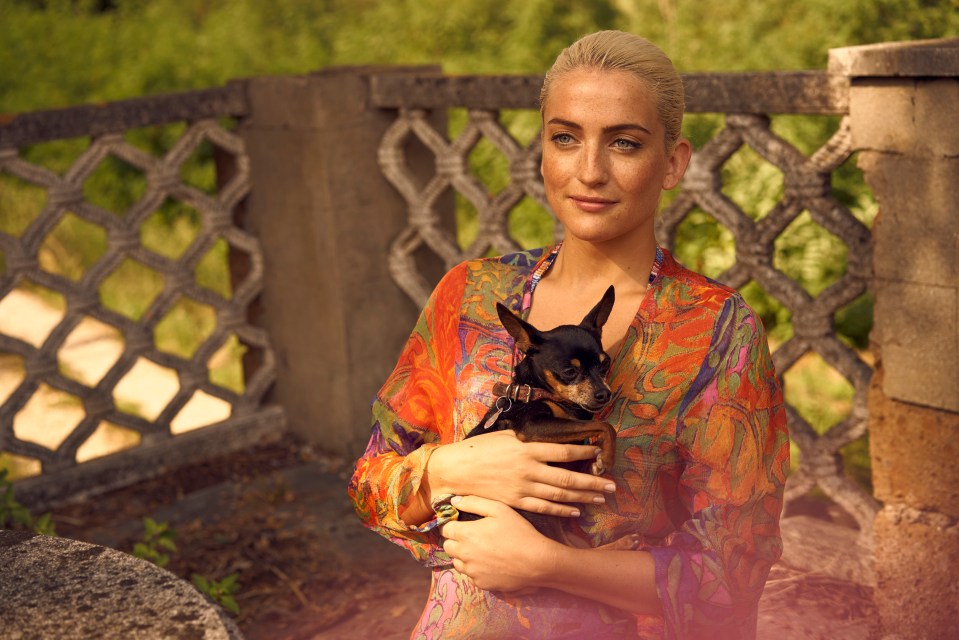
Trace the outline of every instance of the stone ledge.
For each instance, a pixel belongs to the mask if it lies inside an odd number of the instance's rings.
[[[875,586],[876,580],[872,552],[858,542],[859,532],[854,529],[806,516],[793,516],[781,519],[781,529],[784,547],[781,563],[791,568],[818,574],[866,586]]]
[[[833,74],[850,77],[959,77],[959,38],[944,38],[929,40],[894,42],[830,49],[829,54],[828,71]]]
[[[126,640],[134,638],[187,638],[201,640],[243,640],[242,634],[230,618],[216,605],[208,600],[191,585],[151,563],[122,552],[73,540],[0,529],[0,566],[4,570],[0,582],[0,637],[9,640],[72,638],[97,638],[103,640]]]

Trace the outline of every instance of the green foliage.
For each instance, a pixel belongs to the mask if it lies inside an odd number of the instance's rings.
[[[192,576],[193,583],[198,590],[205,595],[231,613],[237,616],[240,612],[240,608],[235,599],[234,594],[239,590],[240,586],[237,574],[231,574],[219,581],[211,580],[199,574],[194,573]]]
[[[168,523],[158,523],[149,517],[144,517],[143,522],[145,531],[143,541],[135,543],[132,551],[132,555],[149,561],[162,568],[170,562],[170,556],[165,551],[175,552],[177,548],[175,542],[176,532],[169,527]]]
[[[29,509],[16,500],[14,487],[12,481],[8,479],[8,469],[0,467],[0,529],[9,526],[24,528],[45,535],[55,535],[55,527],[50,513],[46,513],[35,519]]]
[[[563,47],[586,32],[613,27],[640,33],[664,48],[682,72],[825,68],[829,48],[888,41],[959,35],[959,0],[809,0],[799,3],[788,0],[602,0],[315,0],[0,0],[0,113],[45,109],[221,85],[233,78],[257,75],[303,73],[339,64],[441,65],[447,73],[542,73]],[[845,271],[845,250],[805,213],[777,244],[776,265],[815,296]],[[753,153],[742,149],[724,170],[724,192],[754,218],[763,216],[782,193],[781,176]],[[677,232],[677,254],[691,267],[716,277],[732,263],[734,246],[730,234],[702,211],[693,211]],[[76,280],[103,251],[105,234],[73,218],[50,233],[41,247],[42,267]],[[143,265],[125,263],[100,285],[103,304],[134,319],[143,315],[163,281],[159,274],[143,274]],[[84,184],[84,195],[120,216],[143,195],[146,180],[139,170],[112,158]],[[199,229],[198,214],[180,203],[164,202],[144,226],[142,242],[163,255],[175,255]],[[0,232],[21,236],[45,204],[45,192],[0,172]],[[778,116],[772,128],[806,153],[820,146],[836,128],[836,119]],[[833,173],[835,195],[869,226],[877,208],[852,161]],[[552,223],[539,206],[527,199],[510,216],[510,229],[525,247],[544,243],[552,236]],[[872,300],[866,295],[836,314],[836,327],[845,341],[859,350],[868,347]],[[26,159],[62,174],[87,146],[88,139],[51,142],[20,150]],[[789,313],[752,282],[742,292],[761,315],[774,342],[791,336]],[[231,296],[226,242],[219,242],[198,267],[196,281],[226,297]],[[501,153],[485,142],[469,158],[490,196],[501,190],[508,167]],[[162,325],[155,339],[171,353],[188,353],[199,316],[183,313]],[[160,155],[182,134],[182,124],[127,132],[127,141]],[[216,184],[211,150],[207,144],[184,167],[183,180],[210,193]],[[685,133],[698,148],[723,125],[720,115],[698,115],[687,118]],[[213,373],[218,384],[242,390],[241,345],[230,339],[231,362]],[[535,112],[503,113],[503,123],[525,143],[537,134],[539,120]],[[460,243],[466,245],[476,236],[476,209],[458,196],[456,215]],[[450,130],[455,134],[466,120],[453,113]]]

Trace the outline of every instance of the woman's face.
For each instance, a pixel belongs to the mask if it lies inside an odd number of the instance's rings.
[[[653,237],[654,221],[662,190],[676,187],[688,163],[690,148],[685,140],[679,140],[669,152],[665,147],[664,126],[658,115],[654,99],[641,81],[629,72],[578,69],[555,78],[544,106],[543,152],[541,168],[548,200],[568,236],[595,243],[621,239]]]

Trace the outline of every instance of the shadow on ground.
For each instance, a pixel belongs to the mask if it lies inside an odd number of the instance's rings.
[[[194,572],[215,580],[238,573],[241,586],[236,598],[241,610],[236,620],[248,640],[305,640],[373,638],[381,640],[407,639],[424,603],[430,575],[403,551],[360,526],[345,493],[352,462],[320,453],[290,438],[185,468],[79,504],[63,506],[52,513],[60,535],[129,551],[143,536],[142,518],[148,516],[175,528],[177,548],[167,568],[188,581]],[[878,637],[870,591],[852,583],[774,566],[760,610],[760,638],[791,639],[868,639]]]

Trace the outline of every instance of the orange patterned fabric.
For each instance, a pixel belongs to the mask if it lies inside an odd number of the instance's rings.
[[[608,375],[614,398],[598,417],[617,427],[617,459],[612,474],[618,490],[603,506],[581,505],[582,516],[569,522],[572,532],[596,546],[631,533],[640,533],[655,561],[657,586],[665,617],[634,616],[595,602],[544,588],[532,594],[510,595],[479,590],[452,568],[435,527],[440,518],[420,528],[407,527],[397,514],[418,489],[427,459],[437,445],[462,439],[493,402],[492,384],[511,380],[513,341],[498,323],[496,301],[526,313],[537,267],[556,255],[554,248],[462,263],[444,277],[427,303],[395,369],[373,402],[373,432],[368,448],[356,465],[349,490],[360,518],[370,528],[405,548],[433,571],[431,593],[413,638],[753,638],[758,600],[770,568],[782,552],[778,525],[790,455],[782,397],[760,321],[737,292],[685,269],[663,250],[644,300]]]

